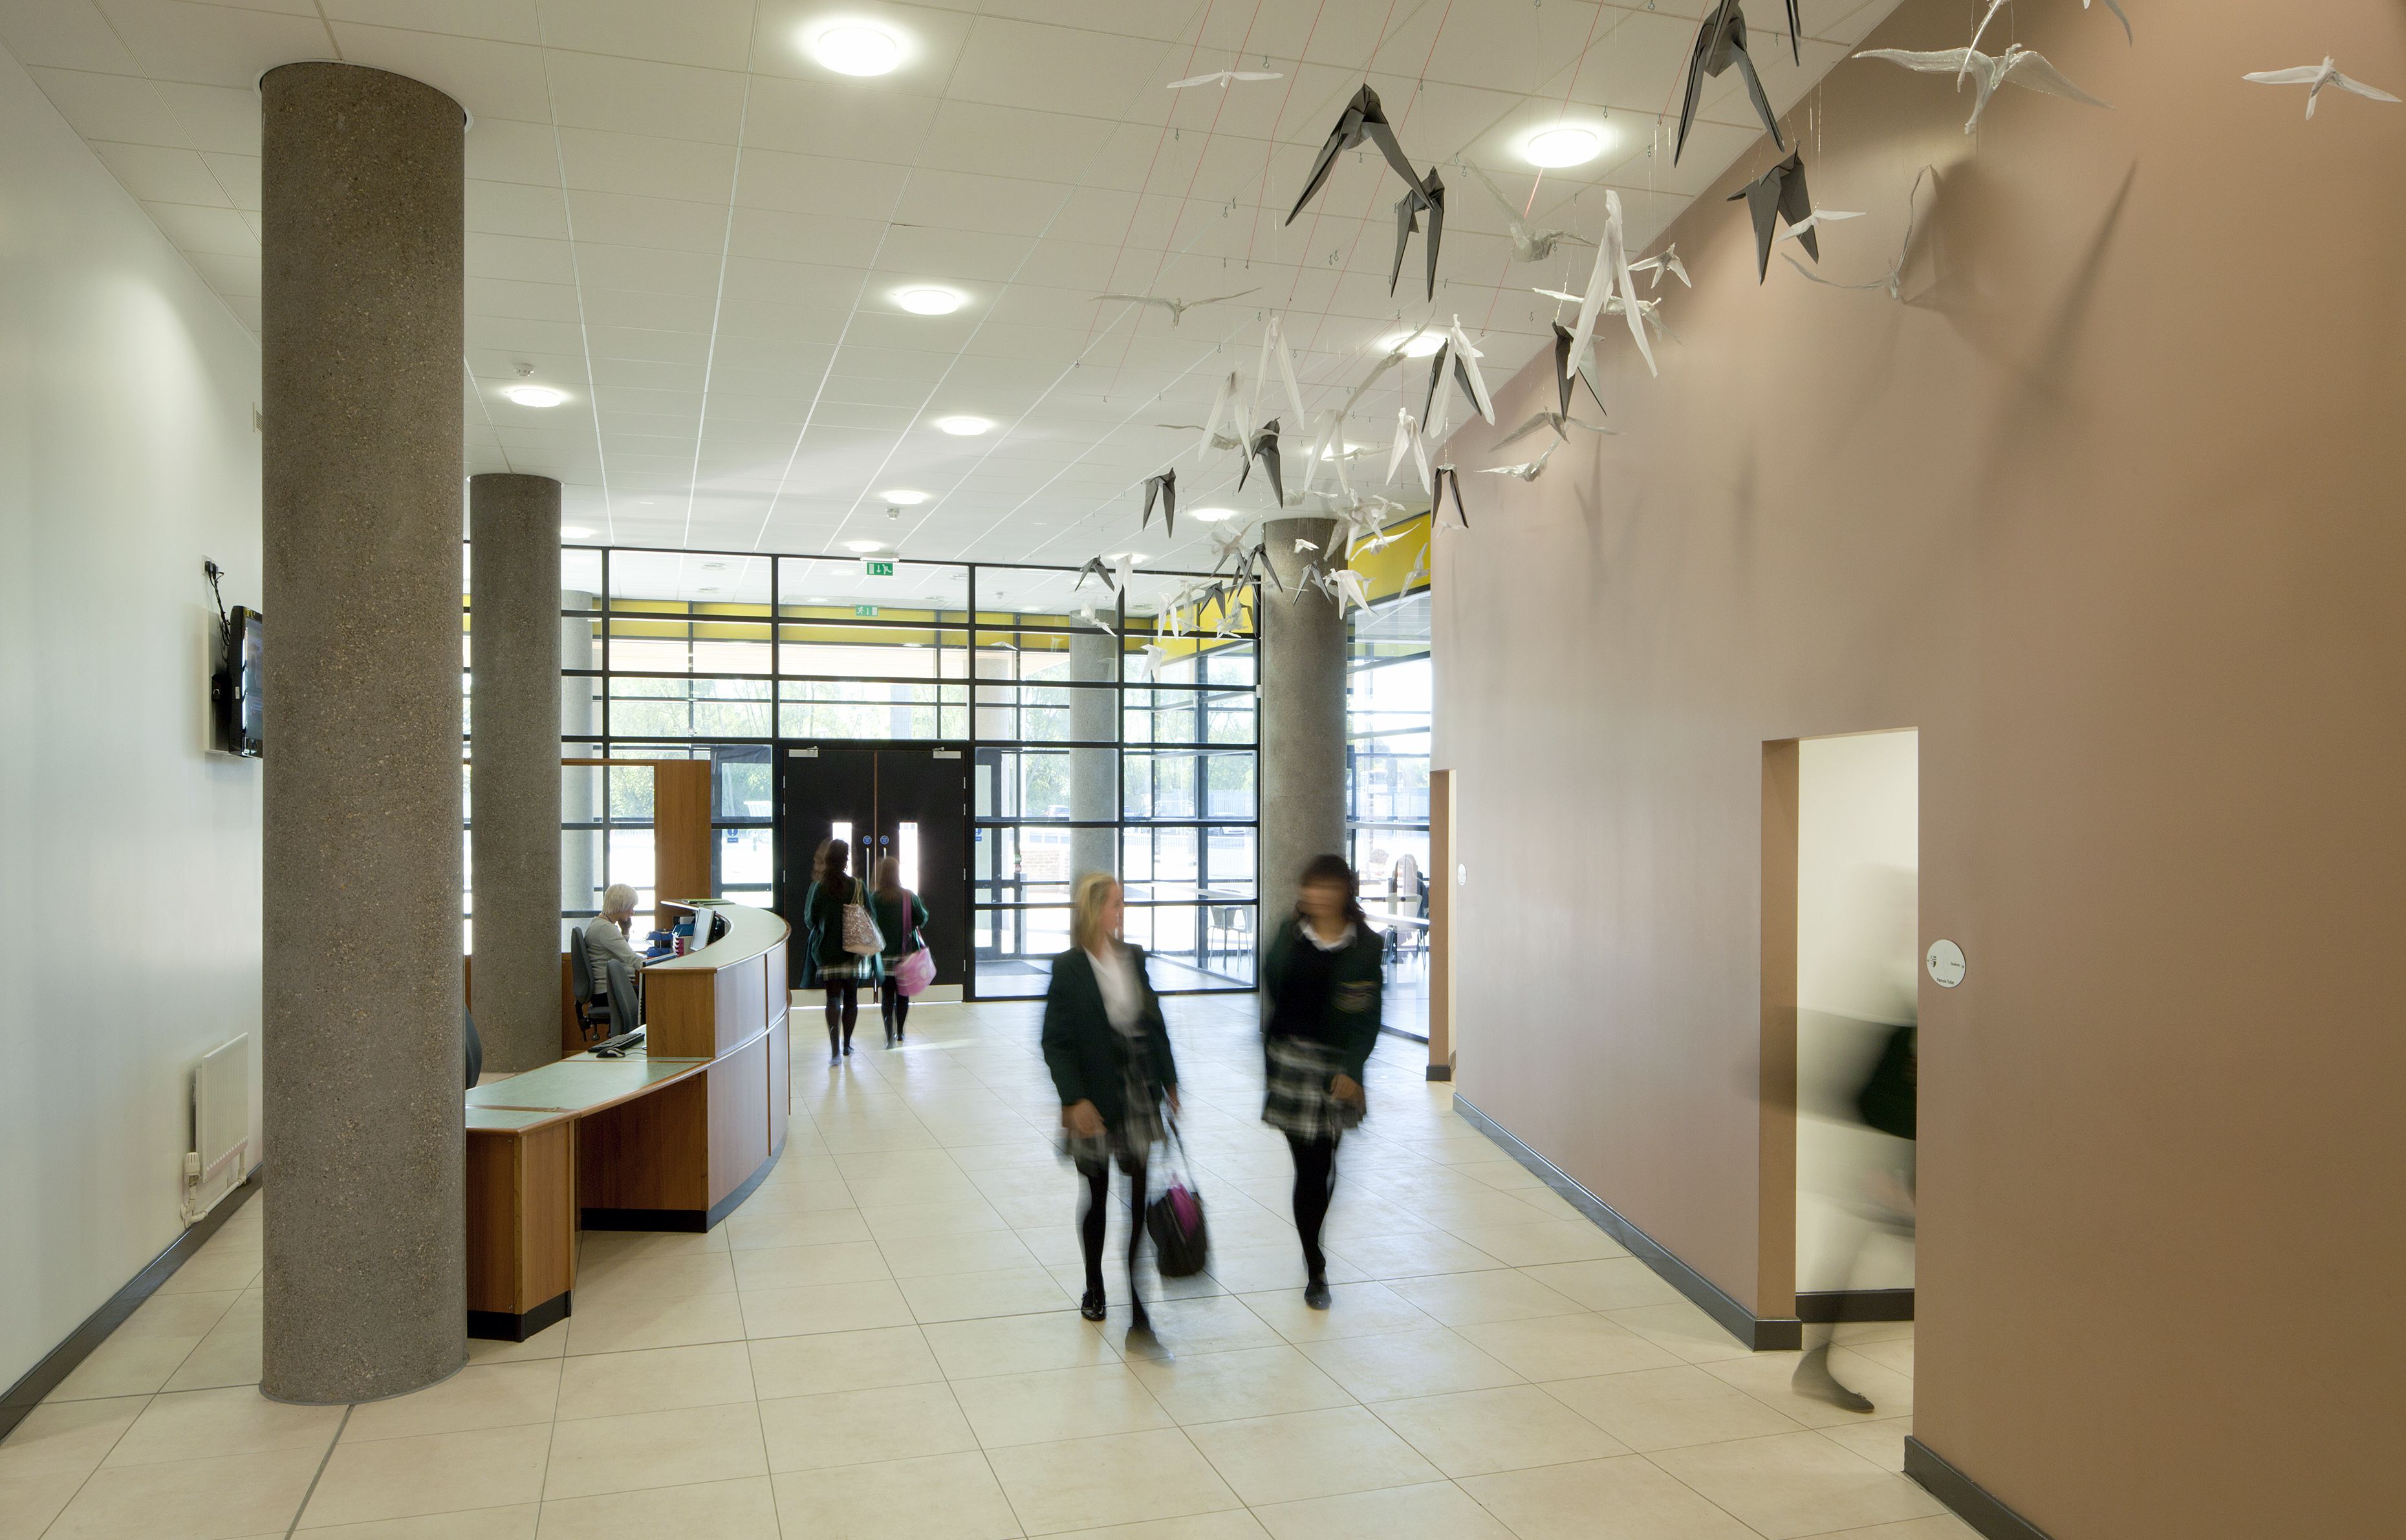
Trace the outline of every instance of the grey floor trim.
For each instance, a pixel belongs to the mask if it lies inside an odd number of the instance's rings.
[[[2045,1532],[2033,1525],[1915,1436],[1907,1434],[1904,1443],[1904,1473],[1921,1485],[1986,1540],[2051,1540]]]
[[[262,1168],[255,1166],[244,1181],[226,1194],[206,1216],[193,1223],[4,1393],[0,1393],[0,1438],[7,1435],[214,1235],[230,1216],[261,1189]]]
[[[1710,1316],[1742,1344],[1757,1350],[1792,1349],[1802,1346],[1802,1321],[1794,1318],[1760,1318],[1532,1149],[1456,1092],[1452,1105],[1464,1117],[1560,1195]]]
[[[1886,1289],[1802,1292],[1796,1294],[1799,1319],[1809,1323],[1871,1322],[1912,1321],[1915,1318],[1914,1289]]]

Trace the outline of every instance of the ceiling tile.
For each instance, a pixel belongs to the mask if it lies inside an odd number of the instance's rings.
[[[53,106],[81,137],[93,140],[197,148],[150,82],[137,77],[37,68],[27,71]]]
[[[232,198],[197,152],[149,146],[94,143],[92,150],[134,197],[142,201],[233,208]]]
[[[826,156],[908,164],[913,162],[934,120],[939,100],[932,96],[899,92],[872,81],[853,81],[832,77],[806,80],[755,74],[743,123],[743,142],[748,146]]]
[[[313,15],[301,16],[191,4],[181,0],[95,0],[102,13],[138,63],[141,72],[157,78],[248,89],[267,70],[290,61],[325,58],[332,51],[326,25]]]
[[[177,247],[189,254],[230,255],[256,260],[260,254],[260,241],[239,213],[230,208],[149,202],[143,206]]]
[[[735,71],[746,69],[751,47],[755,7],[751,0],[681,0],[670,7],[654,0],[545,0],[540,9],[545,42],[556,50],[574,50]]]
[[[21,5],[0,7],[0,42],[19,63],[29,67],[50,67],[132,76],[143,74],[143,68],[95,7],[83,2],[43,5]]]
[[[725,246],[728,219],[726,205],[578,191],[568,194],[568,207],[576,239],[583,241],[716,253]]]
[[[566,186],[573,190],[661,198],[686,199],[724,207],[734,177],[736,152],[733,146],[562,127],[558,133]],[[717,223],[722,233],[727,219],[722,211]]]
[[[564,125],[729,145],[736,144],[745,110],[744,77],[740,73],[555,49],[547,55],[555,120]],[[675,17],[684,7],[658,7],[664,17]]]
[[[319,0],[326,14],[333,21],[357,22],[531,45],[542,42],[536,0]]]
[[[471,179],[465,183],[465,229],[473,233],[566,240],[570,233],[566,199],[559,189],[509,182]]]
[[[550,111],[545,76],[543,49],[515,44],[336,21],[332,30],[345,60],[409,76],[450,95],[478,120],[497,117],[529,123],[548,122]]]

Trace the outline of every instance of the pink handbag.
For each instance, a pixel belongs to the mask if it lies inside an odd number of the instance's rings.
[[[922,946],[906,955],[897,967],[896,976],[903,996],[915,997],[930,986],[934,981],[936,969],[928,950]]]

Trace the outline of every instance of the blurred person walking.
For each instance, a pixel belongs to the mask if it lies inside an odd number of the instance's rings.
[[[1886,1234],[1910,1243],[1915,1236],[1918,1137],[1918,1027],[1910,1023],[1894,1026],[1853,1102],[1861,1125],[1883,1135],[1881,1156],[1856,1174],[1861,1187],[1847,1205],[1854,1223],[1842,1286],[1849,1284],[1865,1250],[1876,1236]],[[1874,1401],[1837,1379],[1828,1359],[1838,1321],[1806,1328],[1806,1349],[1791,1378],[1791,1390],[1857,1414],[1875,1411]]]
[[[1285,1134],[1294,1161],[1293,1211],[1307,1272],[1306,1305],[1314,1309],[1328,1309],[1330,1297],[1320,1237],[1336,1185],[1336,1151],[1344,1131],[1358,1124],[1367,1110],[1362,1077],[1383,1022],[1383,942],[1367,925],[1359,903],[1356,873],[1339,855],[1314,857],[1301,875],[1296,913],[1282,924],[1269,945],[1263,975],[1268,1009],[1265,1024],[1266,1096],[1263,1120]]]
[[[886,1047],[893,1048],[903,1040],[911,999],[904,992],[898,973],[904,960],[920,948],[919,929],[928,922],[929,912],[918,896],[901,886],[899,859],[889,855],[878,861],[872,901],[873,914],[885,943],[878,993]]]
[[[805,896],[802,909],[813,986],[826,990],[826,1021],[832,1066],[852,1052],[852,1038],[858,1011],[857,992],[862,982],[874,983],[883,976],[878,947],[861,953],[861,926],[866,923],[868,896],[864,884],[847,876],[849,851],[847,842],[830,838],[820,845],[814,858],[812,883]]]
[[[1174,1115],[1179,1106],[1176,1066],[1159,1000],[1148,980],[1144,950],[1123,942],[1124,899],[1119,883],[1108,873],[1091,872],[1078,878],[1073,899],[1070,949],[1054,957],[1041,1033],[1041,1048],[1061,1102],[1068,1153],[1086,1183],[1079,1223],[1086,1279],[1080,1313],[1088,1321],[1101,1321],[1107,1314],[1101,1263],[1107,1219],[1109,1166],[1116,1160],[1128,1187],[1130,1218],[1126,1257],[1133,1337],[1152,1335],[1150,1319],[1137,1290],[1138,1247],[1145,1233],[1147,1167],[1153,1145],[1164,1137],[1163,1102]]]

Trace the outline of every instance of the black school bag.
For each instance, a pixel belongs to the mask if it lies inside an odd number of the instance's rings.
[[[1863,1123],[1875,1130],[1908,1140],[1917,1139],[1917,1027],[1904,1024],[1893,1029],[1875,1066],[1858,1095],[1856,1106]]]

